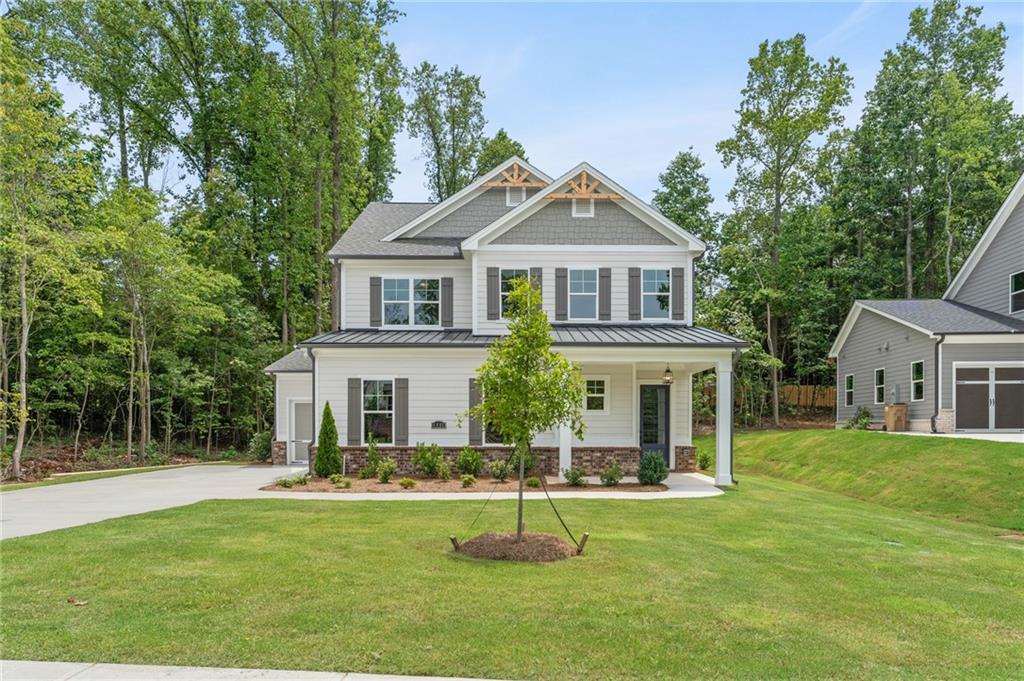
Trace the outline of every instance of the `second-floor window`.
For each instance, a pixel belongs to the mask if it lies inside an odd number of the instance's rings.
[[[670,315],[670,304],[671,282],[670,269],[644,269],[642,273],[642,318],[647,319],[668,319]]]
[[[1024,311],[1024,270],[1010,275],[1010,302],[1009,300],[1010,313],[1013,314]]]
[[[508,314],[508,296],[512,289],[514,280],[518,278],[529,278],[529,271],[526,269],[500,269],[500,292],[501,318],[507,318]]]
[[[598,316],[598,305],[597,301],[598,293],[598,272],[594,269],[569,270],[569,320],[596,320]]]
[[[383,278],[382,283],[384,326],[435,326],[439,324],[440,314],[440,280],[422,278]]]

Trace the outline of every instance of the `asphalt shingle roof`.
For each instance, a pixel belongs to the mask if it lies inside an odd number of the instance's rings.
[[[726,347],[743,348],[749,346],[745,341],[706,328],[677,325],[635,325],[555,325],[552,330],[553,344],[557,346],[659,346]],[[493,335],[474,335],[470,329],[408,330],[350,329],[326,333],[303,342],[302,346],[403,347],[441,346],[454,347],[486,347],[498,337]]]
[[[304,349],[296,349],[264,368],[264,372],[269,373],[285,373],[308,372],[312,372],[312,361]]]
[[[948,334],[971,333],[1024,333],[1024,320],[1019,320],[1003,315],[953,301],[940,299],[904,300],[863,300],[857,301],[866,307],[892,316],[935,333]]]
[[[361,258],[387,257],[444,258],[461,258],[460,238],[430,238],[424,237],[402,238],[391,242],[380,241],[387,235],[434,207],[434,203],[405,203],[371,202],[363,211],[329,251],[330,257]]]

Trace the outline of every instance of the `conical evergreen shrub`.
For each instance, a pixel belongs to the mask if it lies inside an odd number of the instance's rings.
[[[318,441],[318,447],[314,462],[314,473],[321,478],[327,478],[335,474],[342,474],[342,465],[337,430],[329,402],[324,407]]]

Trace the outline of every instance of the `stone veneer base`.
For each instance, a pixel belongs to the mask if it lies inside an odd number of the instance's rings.
[[[585,475],[598,475],[614,462],[618,462],[624,475],[636,476],[641,452],[640,447],[574,447],[572,451],[572,466],[583,468]],[[386,446],[379,449],[381,456],[394,459],[398,465],[397,475],[413,475],[412,457],[416,450],[415,446]],[[533,452],[537,460],[537,471],[547,475],[558,475],[559,451],[557,447],[534,447]],[[355,475],[367,462],[367,447],[342,446],[340,450],[344,460],[346,475]],[[696,447],[688,445],[676,446],[676,461],[675,472],[691,472],[695,470]],[[473,447],[481,453],[486,467],[493,461],[506,459],[512,451],[507,447]],[[442,447],[444,457],[455,473],[455,460],[463,447]],[[309,454],[315,460],[317,447],[312,446]]]
[[[271,461],[273,465],[287,465],[287,443],[284,441],[273,441],[271,445]]]

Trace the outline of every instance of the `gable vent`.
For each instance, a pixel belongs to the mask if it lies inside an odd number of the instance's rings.
[[[573,218],[587,218],[594,217],[595,212],[594,199],[574,199],[572,201],[572,209],[571,213]]]

